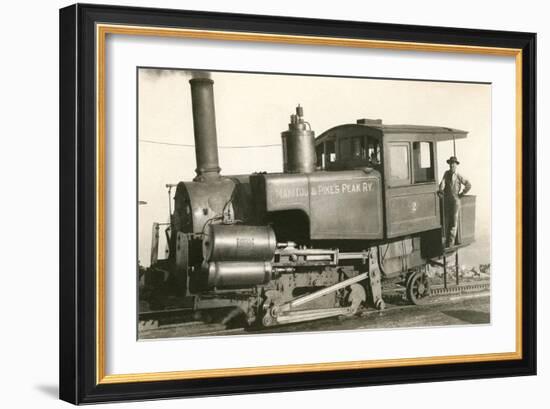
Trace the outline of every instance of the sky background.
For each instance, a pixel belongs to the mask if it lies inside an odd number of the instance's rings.
[[[359,118],[382,119],[384,123],[444,126],[469,131],[468,138],[456,141],[457,156],[461,162],[458,171],[472,182],[471,194],[476,195],[476,243],[462,251],[461,264],[474,264],[490,262],[491,191],[491,84],[447,83],[443,82],[262,74],[213,72],[214,90],[220,166],[224,175],[250,173],[258,171],[282,172],[281,132],[287,129],[290,116],[298,103],[304,107],[304,115],[317,135],[334,126],[345,123],[354,123]],[[139,206],[138,226],[139,258],[142,265],[149,266],[152,223],[169,221],[168,194],[166,185],[191,180],[195,175],[195,159],[189,71],[177,70],[139,69],[138,74],[138,110],[139,200],[148,204]],[[438,146],[438,174],[440,179],[448,166],[445,161],[452,153],[452,142],[440,142]],[[161,240],[159,258],[163,257],[165,245]],[[263,148],[257,145],[276,145]]]

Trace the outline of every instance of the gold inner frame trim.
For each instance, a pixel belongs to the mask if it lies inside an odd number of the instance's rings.
[[[442,364],[517,360],[522,358],[522,163],[522,49],[459,45],[372,40],[310,36],[302,36],[226,31],[203,30],[105,24],[96,24],[96,31],[96,158],[97,225],[96,260],[97,264],[96,281],[96,384],[108,384],[170,380],[199,379],[222,377],[311,372]],[[105,196],[105,44],[107,34],[146,36],[252,42],[345,47],[411,51],[477,54],[515,57],[516,75],[515,87],[516,91],[516,350],[512,352],[445,356],[334,362],[307,364],[228,368],[163,372],[120,374],[105,374]]]

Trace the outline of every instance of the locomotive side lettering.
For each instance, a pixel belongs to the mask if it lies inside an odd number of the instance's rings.
[[[331,172],[312,177],[312,191],[318,191],[317,195],[312,195],[310,202],[310,234],[313,239],[380,239],[383,233],[382,224],[381,202],[380,175],[376,172],[367,176],[361,171],[344,171],[339,173]],[[332,178],[332,183],[325,183],[321,178]],[[365,209],[370,209],[369,218],[364,217]]]
[[[373,191],[374,182],[358,182],[356,183],[351,183],[331,184],[327,185],[321,184],[315,187],[311,187],[311,195],[332,195],[336,194],[357,193],[362,193],[369,192]]]
[[[324,195],[329,195],[340,194],[341,190],[339,184],[333,184],[329,185],[319,185],[315,187],[312,188],[312,195],[317,195],[315,194]]]
[[[274,195],[278,200],[282,200],[309,197],[309,195],[313,196],[322,195],[338,195],[343,194],[366,193],[374,190],[374,183],[366,181],[367,182],[345,183],[337,183],[312,185],[309,190],[306,186],[296,187],[281,187],[274,190]]]
[[[288,188],[283,187],[275,190],[275,196],[277,196],[277,198],[281,200],[290,199],[301,197],[306,197],[309,195],[309,191],[306,187],[302,187]]]

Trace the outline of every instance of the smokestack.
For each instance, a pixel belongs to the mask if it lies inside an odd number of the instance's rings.
[[[214,102],[213,89],[213,81],[208,78],[194,78],[189,81],[191,86],[192,104],[193,117],[196,160],[197,167],[196,170],[197,175],[195,181],[206,181],[219,178],[221,168],[219,166]]]

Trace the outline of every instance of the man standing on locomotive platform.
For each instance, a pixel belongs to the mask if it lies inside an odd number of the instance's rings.
[[[439,187],[439,193],[443,195],[447,237],[446,238],[446,247],[451,247],[455,245],[461,201],[462,196],[466,195],[471,188],[471,183],[456,171],[457,167],[460,163],[455,156],[452,156],[446,161],[449,165],[449,169],[444,174]]]

